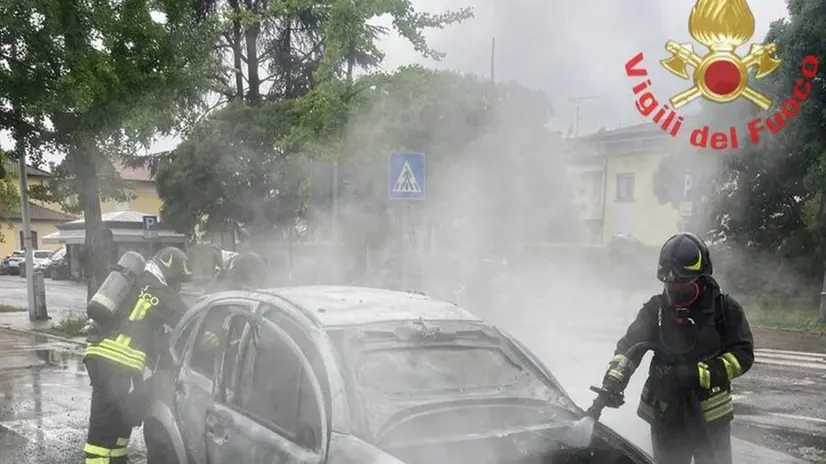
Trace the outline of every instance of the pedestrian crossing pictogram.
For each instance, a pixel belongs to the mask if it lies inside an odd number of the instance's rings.
[[[417,181],[410,165],[409,161],[405,161],[405,162],[398,178],[393,188],[393,192],[400,193],[421,193],[422,190]]]
[[[421,153],[400,153],[391,153],[388,159],[388,168],[387,187],[389,199],[394,200],[424,200],[426,195],[427,183],[426,177],[427,173],[425,162],[425,154]]]

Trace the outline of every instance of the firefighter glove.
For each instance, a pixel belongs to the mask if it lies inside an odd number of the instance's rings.
[[[626,387],[635,368],[634,364],[629,359],[622,355],[616,355],[609,364],[603,380],[603,388],[612,393],[622,393]]]
[[[714,391],[722,389],[729,389],[733,373],[731,365],[727,364],[726,358],[716,358],[705,363],[702,362],[698,363],[699,372],[699,376],[698,380],[701,388]]]

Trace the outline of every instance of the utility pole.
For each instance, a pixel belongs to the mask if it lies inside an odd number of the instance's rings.
[[[496,40],[493,36],[491,45],[490,62],[490,76],[491,82],[495,82],[495,58]]]
[[[18,128],[14,131],[15,145],[15,153],[18,158],[19,176],[19,190],[21,205],[21,217],[23,229],[22,245],[25,253],[25,262],[27,297],[28,310],[30,320],[34,321],[38,319],[38,314],[35,302],[33,267],[33,252],[27,186],[26,151],[26,146],[27,134],[23,133],[22,129]],[[22,110],[19,102],[13,102],[13,109],[16,119],[22,120]],[[16,44],[12,44],[12,55],[16,57],[19,53]]]
[[[590,100],[599,98],[599,96],[585,96],[581,97],[569,97],[569,101],[572,103],[575,103],[576,107],[575,126],[574,132],[574,136],[578,136],[579,134],[580,105],[582,101]]]
[[[19,184],[21,207],[21,214],[23,229],[23,246],[25,253],[25,264],[27,297],[27,301],[30,320],[34,321],[38,319],[35,303],[34,289],[33,260],[33,246],[31,238],[31,227],[27,189],[27,180],[25,136],[17,130],[15,138],[16,147],[15,149],[19,164]]]

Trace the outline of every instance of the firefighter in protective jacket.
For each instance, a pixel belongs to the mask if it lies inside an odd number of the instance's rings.
[[[637,413],[650,424],[654,457],[658,464],[690,464],[693,457],[695,464],[732,464],[730,423],[734,414],[731,392],[731,381],[748,371],[754,362],[753,337],[742,307],[731,296],[721,293],[720,287],[712,277],[712,265],[708,248],[700,238],[690,233],[680,233],[666,241],[660,252],[657,275],[665,290],[645,303],[626,333],[617,344],[614,358],[610,363],[602,385],[611,392],[622,392],[643,355],[622,362],[628,349],[638,342],[653,342],[657,348],[652,359]]]
[[[165,326],[174,327],[188,308],[179,295],[182,283],[191,279],[187,255],[178,248],[168,247],[161,250],[147,263],[144,271],[139,277],[132,295],[116,313],[110,322],[99,328],[99,332],[91,337],[83,360],[90,378],[92,389],[89,431],[84,450],[87,464],[127,463],[127,446],[132,429],[135,424],[134,411],[130,411],[130,392],[134,382],[136,386],[142,381],[145,367],[159,356],[157,340],[164,334]]]

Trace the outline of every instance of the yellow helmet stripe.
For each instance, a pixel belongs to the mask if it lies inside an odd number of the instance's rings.
[[[695,264],[688,266],[684,266],[685,270],[698,271],[701,269],[702,265],[702,252],[698,250],[698,258]]]

